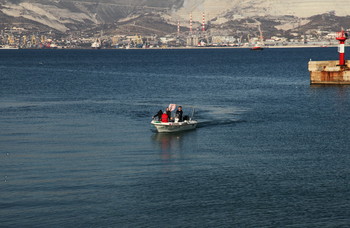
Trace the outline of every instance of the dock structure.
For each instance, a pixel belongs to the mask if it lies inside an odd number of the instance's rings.
[[[349,84],[350,86],[350,61],[346,60],[344,65],[338,65],[339,61],[309,61],[308,66],[310,73],[310,83],[313,84]]]
[[[336,39],[340,42],[338,50],[339,54],[339,61],[309,61],[308,68],[310,72],[310,84],[350,84],[350,61],[345,60],[345,42],[348,38],[348,34],[342,30],[342,31],[338,33]]]

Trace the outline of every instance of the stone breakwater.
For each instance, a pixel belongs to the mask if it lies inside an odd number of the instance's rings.
[[[313,84],[350,84],[350,61],[346,60],[348,61],[345,61],[345,65],[338,65],[340,61],[309,61],[308,66],[308,68],[310,72],[310,83]]]

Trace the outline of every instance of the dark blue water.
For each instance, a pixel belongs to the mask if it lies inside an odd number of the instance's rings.
[[[349,139],[350,119],[350,86],[309,86],[308,60],[330,60],[338,58],[335,48],[309,48],[305,49],[267,49],[262,52],[253,52],[246,49],[184,50],[0,50],[0,227],[350,227],[350,143]],[[190,106],[196,106],[196,119],[201,122],[196,130],[177,134],[156,134],[149,125],[151,117],[159,110],[170,103],[182,105],[187,113]]]

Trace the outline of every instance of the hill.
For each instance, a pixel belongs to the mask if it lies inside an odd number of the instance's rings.
[[[348,17],[350,13],[350,1],[334,0],[292,0],[286,1],[280,0],[163,0],[54,0],[0,0],[0,29],[15,27],[22,27],[34,31],[55,31],[63,34],[75,32],[84,32],[88,31],[92,33],[102,30],[109,34],[133,34],[137,33],[147,35],[153,34],[162,35],[176,32],[178,20],[182,27],[181,31],[188,31],[190,14],[192,14],[195,29],[200,29],[203,13],[204,13],[207,29],[214,33],[230,35],[237,34],[241,31],[248,31],[257,32],[257,26],[261,25],[264,32],[270,35],[283,33],[294,30],[305,32],[310,29],[331,29],[339,30],[341,26],[350,28]]]

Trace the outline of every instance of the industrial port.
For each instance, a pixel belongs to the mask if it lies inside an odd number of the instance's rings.
[[[135,21],[132,28],[137,30],[125,29],[118,32],[110,32],[111,29],[104,27],[91,30],[73,31],[63,33],[53,30],[41,30],[9,25],[0,28],[0,48],[43,49],[41,48],[74,49],[117,49],[122,48],[127,49],[144,48],[180,48],[229,47],[250,48],[255,46],[274,47],[327,47],[336,46],[337,42],[335,39],[337,32],[329,26],[305,29],[297,28],[282,32],[269,30],[271,22],[265,22],[261,19],[256,18],[250,21],[245,20],[246,31],[243,31],[242,25],[231,31],[218,29],[211,22],[206,19],[206,15],[203,11],[200,18],[194,18],[191,12],[187,21],[179,21],[171,27],[171,32],[167,33],[151,32],[146,30],[141,25],[137,26]],[[345,28],[345,31],[350,31],[350,28]],[[331,13],[325,16],[332,17]]]

